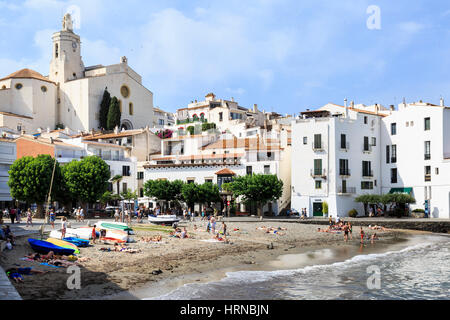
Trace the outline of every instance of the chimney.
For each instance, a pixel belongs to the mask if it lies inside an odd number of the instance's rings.
[[[47,127],[47,133],[50,133],[50,129],[51,128]]]
[[[231,97],[231,101],[234,102],[234,97]]]
[[[50,137],[50,143],[53,144],[54,144],[54,142],[53,137]]]
[[[390,111],[395,111],[395,106],[394,105],[390,105]]]
[[[440,99],[440,106],[443,107],[444,107],[444,99],[442,96]]]
[[[258,108],[257,104],[254,104],[253,108],[253,112],[256,113],[258,112]]]
[[[348,108],[347,107],[347,100],[345,97],[344,102],[344,107]]]
[[[119,129],[117,125],[114,129],[114,133],[117,134],[119,133]]]

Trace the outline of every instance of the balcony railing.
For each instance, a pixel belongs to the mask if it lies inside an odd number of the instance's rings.
[[[430,160],[431,158],[431,154],[425,154],[424,157],[425,160]]]
[[[425,174],[425,182],[430,182],[431,180],[431,174],[427,174],[426,176]]]
[[[372,178],[373,176],[373,170],[365,170],[367,171],[363,171],[362,176],[364,178]]]
[[[337,193],[340,194],[356,194],[356,187],[338,187]]]
[[[324,145],[321,143],[314,143],[313,141],[312,146],[313,151],[324,151]]]
[[[391,157],[391,163],[396,163],[397,162],[397,158],[395,157]]]
[[[326,170],[324,169],[311,169],[311,176],[315,178],[318,177],[324,178],[328,175],[326,175]]]
[[[339,171],[339,175],[342,176],[351,176],[351,174],[350,169],[340,169]]]
[[[363,152],[372,152],[372,145],[370,145],[364,144],[363,147]]]

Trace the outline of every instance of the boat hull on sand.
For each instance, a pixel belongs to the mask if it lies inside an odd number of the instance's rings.
[[[181,220],[179,219],[178,219],[176,215],[161,215],[157,216],[150,216],[148,217],[148,221],[151,223],[160,225],[163,224],[168,225],[172,225],[179,222]]]
[[[77,246],[69,242],[62,240],[53,238],[49,238],[45,241],[47,241],[61,247],[69,249],[73,249],[75,254],[79,254],[80,252]]]
[[[75,250],[61,247],[47,241],[45,241],[34,239],[28,239],[28,241],[33,250],[39,253],[43,254],[47,254],[51,251],[58,255],[66,255],[68,256],[73,255]]]

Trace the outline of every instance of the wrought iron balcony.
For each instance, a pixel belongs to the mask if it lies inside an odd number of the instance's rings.
[[[311,177],[315,178],[319,177],[322,178],[326,178],[327,174],[326,175],[326,170],[324,169],[311,169]]]
[[[356,194],[356,187],[344,187],[340,186],[342,187],[338,187],[337,193],[340,194],[344,195],[349,194]]]

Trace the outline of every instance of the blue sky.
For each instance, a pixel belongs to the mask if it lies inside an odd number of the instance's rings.
[[[31,68],[47,76],[51,57],[51,34],[61,29],[62,16],[72,4],[80,7],[80,29],[75,30],[82,38],[82,55],[86,66],[101,64],[105,65],[118,63],[121,56],[127,56],[131,67],[143,76],[144,85],[154,93],[154,105],[170,111],[186,106],[192,100],[202,100],[207,92],[214,92],[220,98],[235,98],[242,106],[250,108],[256,103],[263,110],[293,114],[331,102],[343,104],[344,99],[366,104],[380,103],[386,106],[400,103],[404,96],[408,102],[421,100],[438,103],[441,96],[450,102],[450,4],[446,1],[412,1],[318,0],[302,1],[298,0],[152,1],[81,0],[77,1],[47,0],[0,0],[0,78],[22,68]],[[381,29],[370,30],[366,21],[372,16],[366,10],[371,4],[380,7]]]

